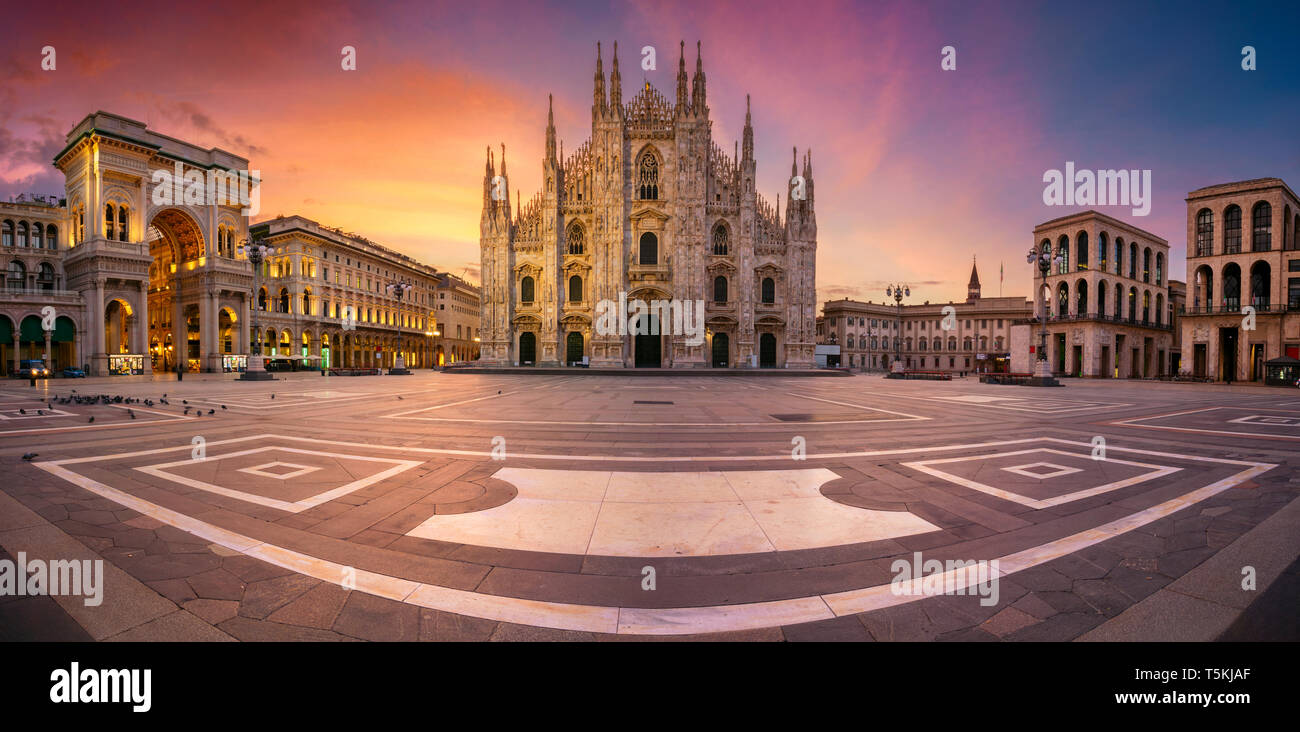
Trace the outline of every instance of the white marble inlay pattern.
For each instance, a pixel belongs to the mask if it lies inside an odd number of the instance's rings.
[[[1028,464],[1001,468],[1002,470],[1034,479],[1047,479],[1080,472],[1080,468],[1073,468],[1045,462],[1036,462]],[[1032,469],[1041,467],[1053,469],[1046,472],[1036,472]]]
[[[296,477],[320,470],[319,466],[307,466],[278,461],[251,467],[238,469],[239,471],[258,476],[283,480]],[[276,467],[294,468],[290,471],[283,473],[271,472]]]
[[[407,533],[412,536],[441,541],[519,550],[609,556],[702,556],[796,550],[871,541],[932,531],[939,528],[910,513],[861,509],[831,501],[820,493],[819,486],[839,476],[828,469],[757,471],[657,472],[577,471],[504,467],[491,476],[516,486],[519,496],[505,504],[479,512],[435,515]]]

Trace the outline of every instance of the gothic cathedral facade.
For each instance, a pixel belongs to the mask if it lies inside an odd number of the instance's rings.
[[[499,168],[489,147],[484,178],[481,226],[482,306],[482,360],[484,365],[700,368],[810,368],[814,366],[816,225],[811,153],[794,153],[784,215],[756,192],[752,123],[748,103],[743,138],[730,157],[713,141],[703,66],[698,47],[695,72],[689,85],[682,43],[674,104],[648,83],[624,104],[616,43],[607,90],[598,43],[590,139],[568,156],[557,146],[553,112],[548,112],[542,189],[525,205],[516,194],[512,212],[503,144]],[[621,318],[632,302],[663,303],[703,308],[704,337],[683,332],[665,318],[643,320],[641,327],[603,327],[602,309],[616,308]]]

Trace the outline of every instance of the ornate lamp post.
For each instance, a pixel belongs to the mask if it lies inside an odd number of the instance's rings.
[[[415,287],[411,284],[399,281],[387,285],[387,291],[390,296],[395,297],[398,302],[398,346],[393,365],[389,371],[389,375],[408,375],[412,373],[406,368],[402,351],[402,321],[401,304],[404,294]]]
[[[1047,298],[1051,295],[1043,295],[1043,306],[1040,324],[1040,341],[1038,349],[1038,359],[1035,366],[1034,374],[1029,383],[1035,386],[1058,386],[1059,382],[1053,377],[1051,367],[1047,357],[1047,329],[1046,325],[1048,304]],[[1027,251],[1027,263],[1033,265],[1036,261],[1044,286],[1037,286],[1041,294],[1053,265],[1059,269],[1064,262],[1064,257],[1058,253],[1053,259],[1051,243],[1039,249],[1035,247]]]
[[[273,376],[264,369],[264,359],[262,355],[262,334],[260,330],[260,325],[258,296],[260,291],[261,265],[265,258],[272,250],[260,240],[256,240],[250,245],[240,247],[240,252],[245,255],[252,266],[254,278],[253,299],[252,303],[254,340],[246,369],[240,380],[274,380]]]
[[[898,324],[898,335],[894,336],[895,344],[895,360],[891,368],[891,375],[901,375],[905,369],[901,358],[902,308],[902,301],[905,297],[910,296],[910,288],[906,285],[895,284],[887,287],[886,296],[895,299],[898,312],[897,320]]]

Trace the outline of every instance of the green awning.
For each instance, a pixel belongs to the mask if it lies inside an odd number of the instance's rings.
[[[72,320],[65,316],[60,316],[56,321],[52,337],[52,342],[73,342],[75,339],[75,326]]]
[[[6,317],[0,315],[0,345],[12,345],[13,333],[13,323]]]
[[[43,343],[45,338],[44,332],[41,326],[41,318],[31,315],[22,320],[20,332],[20,340],[23,342],[38,342]]]

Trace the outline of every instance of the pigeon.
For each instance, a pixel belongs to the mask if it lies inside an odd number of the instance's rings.
[[[399,400],[403,400],[404,398],[402,396],[398,395],[397,398]]]
[[[501,390],[497,390],[499,391],[496,393],[500,394],[502,393]]]
[[[184,411],[184,414],[187,415],[190,413],[190,407],[186,407]]]
[[[88,418],[88,423],[94,423],[95,419],[94,415]]]
[[[72,389],[71,392],[73,393],[77,393],[77,391],[76,389]]]
[[[188,400],[184,400],[183,398],[182,403],[184,404],[188,404]]]
[[[36,457],[38,457],[38,454],[33,452],[28,452],[21,456],[24,461],[30,461]]]
[[[223,410],[227,410],[227,408],[225,404],[221,405],[221,409]]]
[[[23,415],[26,415],[26,413],[25,409],[20,408],[19,412]]]
[[[133,420],[137,418],[136,417],[133,411],[129,409],[128,408],[128,413],[129,417]]]
[[[37,410],[37,415],[40,416],[44,416],[44,410]]]
[[[275,394],[273,393],[271,393],[270,396],[271,399],[275,399]]]
[[[208,414],[211,415],[215,414],[215,410],[213,409],[209,409]]]

